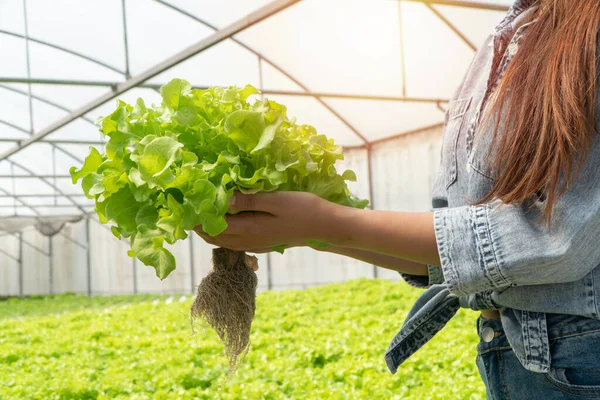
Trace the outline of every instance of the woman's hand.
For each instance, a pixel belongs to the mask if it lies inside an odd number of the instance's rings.
[[[412,269],[412,273],[425,274],[425,265],[441,265],[434,228],[434,216],[432,212],[411,212],[364,210],[338,205],[320,198],[314,194],[303,192],[274,192],[249,195],[235,193],[235,203],[229,206],[231,211],[243,213],[226,216],[228,227],[222,234],[212,237],[206,234],[199,225],[194,230],[208,243],[228,249],[256,253],[272,251],[273,247],[281,245],[304,246],[311,240],[329,243],[334,246],[349,249],[355,255],[371,259],[372,255],[354,251],[361,250],[371,253],[375,253],[413,262],[410,266],[398,266],[399,270]],[[396,261],[389,259],[382,259],[378,256],[378,260],[396,268]]]
[[[233,250],[257,253],[271,252],[274,246],[283,245],[290,247],[306,245],[306,241],[313,240],[326,241],[328,228],[331,224],[332,210],[335,205],[313,194],[304,192],[282,192],[260,193],[249,195],[236,192],[230,203],[229,210],[240,213],[226,216],[228,227],[225,231],[218,235],[213,237],[205,233],[200,225],[195,228],[196,233],[204,239],[207,243]]]

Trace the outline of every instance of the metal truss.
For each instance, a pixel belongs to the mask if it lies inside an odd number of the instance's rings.
[[[497,11],[506,11],[510,8],[507,6],[498,4],[491,2],[480,2],[457,0],[399,0],[397,1],[413,2],[417,2],[432,5],[454,6],[458,7],[478,9],[482,10]]]
[[[391,136],[387,136],[383,138],[372,141],[367,145],[349,146],[344,147],[345,150],[354,150],[367,149],[376,145],[395,140],[399,138],[408,136],[421,134],[429,131],[433,129],[439,129],[443,128],[444,124],[442,123],[438,123],[408,131],[395,134]]]
[[[95,144],[104,142],[81,140],[56,140],[42,141],[45,137],[78,118],[93,122],[84,116],[88,112],[130,89],[139,86],[148,80],[166,70],[254,25],[286,8],[291,6],[301,0],[276,0],[245,17],[220,30],[216,30],[213,34],[171,57],[133,77],[129,77],[129,67],[128,44],[126,26],[125,1],[122,0],[123,11],[126,70],[121,71],[100,61],[62,47],[29,37],[27,25],[25,31],[25,35],[13,35],[25,40],[27,48],[27,56],[28,72],[27,77],[24,81],[17,79],[2,79],[2,83],[25,83],[29,86],[27,92],[5,85],[0,86],[5,89],[29,96],[30,131],[0,119],[0,123],[23,133],[31,134],[28,138],[10,139],[4,138],[2,142],[15,142],[16,146],[0,155],[0,161],[5,160],[27,171],[31,175],[25,176],[10,176],[14,179],[28,177],[39,179],[53,188],[60,195],[70,200],[83,214],[87,212],[68,195],[64,193],[49,180],[61,177],[56,175],[37,175],[23,166],[7,158],[23,149],[37,142],[47,143],[81,163],[83,160],[57,145],[59,144]],[[125,75],[126,81],[108,85],[112,90],[76,110],[69,110],[53,102],[31,95],[31,85],[37,82],[31,78],[29,67],[29,41],[52,47],[95,63]],[[34,98],[59,108],[69,113],[65,117],[38,132],[33,133],[32,110],[31,102]],[[24,0],[23,12],[26,26],[27,22],[26,0]],[[66,82],[53,82],[57,84],[69,84]],[[18,198],[17,194],[6,193]],[[1,30],[5,34],[11,34]]]
[[[229,39],[248,51],[256,55],[258,59],[260,79],[262,80],[262,63],[266,62],[293,82],[306,92],[310,92],[311,90],[290,73],[278,65],[272,60],[238,39],[234,37]],[[329,111],[354,133],[362,142],[367,143],[368,141],[349,121],[318,96],[314,96],[315,100],[318,102]],[[157,0],[157,2],[195,21],[217,32],[218,28],[210,23],[191,14],[182,9],[162,0]],[[261,91],[264,89],[261,84]]]
[[[47,42],[43,40],[32,38],[27,36],[4,30],[0,30],[0,34],[2,34],[22,39],[25,39],[31,42],[43,45],[75,56],[79,58],[83,59],[108,69],[121,74],[125,74],[125,72],[100,60],[94,58],[58,45]]]
[[[262,64],[266,62],[300,87],[299,91],[277,90],[261,90],[263,94],[272,95],[310,97],[317,101],[352,131],[364,144],[348,148],[359,148],[370,149],[372,145],[404,135],[431,129],[432,126],[398,134],[375,141],[370,141],[328,103],[326,99],[344,99],[405,102],[429,104],[435,105],[440,111],[444,112],[442,105],[447,103],[449,99],[409,97],[406,93],[406,84],[404,50],[404,36],[401,28],[400,46],[403,92],[398,96],[385,96],[318,92],[312,91],[298,79],[267,57],[234,36],[246,29],[298,3],[301,0],[275,0],[243,18],[221,29],[198,17],[164,0],[156,0],[156,2],[213,30],[212,34],[191,46],[134,76],[130,76],[129,47],[127,34],[126,1],[122,0],[123,37],[125,52],[125,71],[98,59],[62,46],[29,36],[27,24],[27,0],[23,0],[23,10],[25,21],[25,30],[23,34],[0,30],[0,34],[14,37],[25,40],[27,51],[27,78],[0,77],[0,89],[14,92],[29,98],[30,131],[0,118],[0,125],[8,126],[26,137],[0,138],[0,143],[15,143],[14,147],[0,154],[0,161],[5,160],[27,171],[28,175],[0,175],[0,178],[22,179],[24,178],[39,179],[54,189],[56,193],[49,195],[23,195],[7,192],[0,196],[9,198],[48,197],[68,199],[73,205],[34,205],[20,204],[21,208],[46,207],[75,207],[86,215],[85,205],[78,203],[74,198],[83,196],[63,193],[52,180],[69,178],[71,176],[53,173],[37,174],[12,160],[11,156],[35,143],[46,143],[53,147],[53,152],[60,151],[81,164],[82,160],[61,145],[105,145],[105,140],[65,139],[47,139],[48,136],[77,119],[93,124],[92,120],[85,115],[99,106],[127,91],[137,87],[156,90],[161,86],[147,83],[148,80],[168,69],[210,48],[225,40],[230,40],[257,56],[262,81]],[[97,81],[38,79],[32,77],[29,66],[29,42],[64,52],[123,75],[123,81]],[[72,110],[44,97],[32,94],[31,86],[35,84],[71,85],[107,87],[107,92],[79,108]],[[398,0],[398,16],[401,21],[401,5],[405,2],[421,2],[439,19],[445,24],[471,49],[475,51],[475,46],[462,32],[438,11],[435,6],[445,6],[460,7],[494,11],[506,11],[509,7],[491,2],[480,2],[456,0]],[[34,99],[67,113],[64,117],[44,128],[34,132],[32,103]],[[27,91],[7,84],[11,83],[27,84]]]
[[[309,91],[311,92],[265,89],[261,91],[263,94],[323,98],[362,100],[389,101],[424,103],[431,103],[436,104],[440,102],[448,102],[448,99],[395,96],[373,95],[351,94],[320,92]],[[50,79],[5,78],[0,78],[0,82],[35,84],[67,85],[80,86],[97,86],[114,88],[121,84],[117,82],[99,81],[56,80]],[[157,90],[163,85],[160,84],[140,84],[135,87]],[[194,88],[203,89],[207,89],[207,86],[194,86]]]
[[[28,138],[19,142],[17,146],[0,154],[1,161],[45,137],[92,110],[132,88],[137,87],[153,77],[201,52],[206,50],[242,31],[291,6],[301,0],[275,0],[245,17],[201,40],[195,44],[166,59],[143,72],[115,85],[111,91],[95,99],[79,108]]]

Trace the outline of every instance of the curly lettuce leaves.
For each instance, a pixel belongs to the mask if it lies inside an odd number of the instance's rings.
[[[109,115],[98,120],[100,130],[108,139],[104,154],[92,147],[82,166],[69,169],[75,185],[79,180],[86,197],[95,199],[95,209],[101,223],[112,223],[111,231],[117,238],[130,238],[130,256],[136,257],[146,265],[154,267],[159,278],[165,279],[176,267],[175,257],[163,246],[187,238],[189,231],[199,224],[208,235],[216,236],[227,228],[225,216],[228,211],[228,201],[235,191],[246,193],[269,192],[278,190],[311,192],[327,200],[351,207],[364,208],[369,201],[353,198],[345,181],[356,181],[356,176],[351,170],[338,174],[334,164],[343,158],[342,148],[309,125],[299,125],[287,116],[286,107],[268,99],[249,101],[258,91],[251,85],[241,89],[215,87],[203,90],[195,89],[185,80],[173,79],[161,88],[162,104],[148,106],[139,98],[134,106],[118,100],[116,109]],[[281,244],[273,249],[282,253],[287,244]],[[327,243],[311,242],[312,246],[325,247]]]

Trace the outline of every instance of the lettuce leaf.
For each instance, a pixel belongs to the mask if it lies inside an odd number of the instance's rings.
[[[82,166],[69,169],[74,185],[80,180],[85,195],[96,200],[95,208],[101,223],[112,223],[111,231],[117,238],[130,238],[130,255],[136,257],[146,265],[154,267],[159,278],[165,279],[176,267],[175,257],[163,246],[187,238],[189,231],[199,224],[208,235],[216,236],[227,228],[225,216],[228,210],[228,201],[235,191],[246,193],[266,192],[279,190],[312,192],[327,200],[351,207],[364,208],[369,201],[355,198],[349,192],[346,181],[356,181],[356,175],[350,170],[339,174],[334,163],[343,158],[342,148],[309,125],[300,125],[287,116],[287,107],[267,99],[250,101],[258,91],[253,86],[221,88],[193,89],[189,82],[181,79],[173,79],[161,88],[162,103],[148,107],[141,98],[133,106],[120,100],[111,114],[98,120],[100,131],[108,138],[105,154],[92,147]],[[287,245],[283,243],[273,248],[282,253]],[[325,248],[326,243],[310,243]]]

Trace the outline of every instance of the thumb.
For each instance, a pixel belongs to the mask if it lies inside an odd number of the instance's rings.
[[[279,197],[277,193],[267,193],[245,194],[238,192],[234,192],[234,195],[229,200],[229,210],[238,212],[241,211],[259,211],[273,213],[277,211],[279,202],[278,199]]]

